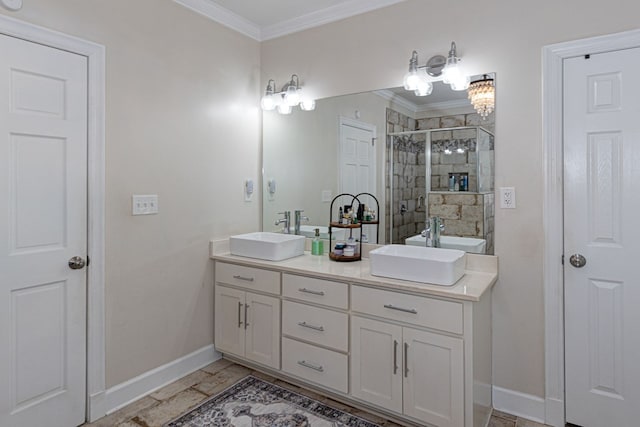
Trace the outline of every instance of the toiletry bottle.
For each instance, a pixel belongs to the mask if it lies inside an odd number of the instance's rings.
[[[342,207],[340,205],[339,209],[338,218],[338,222],[341,223],[342,223],[342,220],[344,215]]]
[[[451,174],[449,176],[448,186],[448,190],[451,191],[455,191],[455,186],[456,182],[455,175]]]
[[[460,189],[460,180],[454,176],[454,191],[459,191]]]
[[[320,239],[319,228],[315,228],[315,236],[312,242],[312,252],[311,250],[312,255],[323,255],[323,241]]]

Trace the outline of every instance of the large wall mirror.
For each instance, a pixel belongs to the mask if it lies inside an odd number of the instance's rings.
[[[293,231],[294,211],[303,209],[301,233],[312,237],[314,228],[320,228],[322,237],[326,237],[332,199],[342,193],[355,194],[365,192],[375,195],[379,203],[376,216],[380,223],[378,229],[366,230],[370,242],[427,245],[426,237],[421,234],[429,217],[440,217],[444,226],[441,239],[442,247],[451,247],[477,253],[493,254],[494,213],[495,209],[494,183],[495,169],[494,145],[495,111],[483,119],[472,107],[465,91],[454,91],[441,82],[435,82],[432,95],[419,97],[401,88],[386,89],[317,100],[315,111],[294,110],[291,115],[281,115],[273,111],[263,112],[263,231],[282,231],[282,224],[275,225],[282,216],[281,212],[290,211]],[[362,202],[375,209],[375,201],[365,198]],[[343,204],[341,199],[333,208]]]

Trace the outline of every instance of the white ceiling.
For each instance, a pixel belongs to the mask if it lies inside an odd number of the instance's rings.
[[[405,0],[255,0],[175,0],[173,1],[204,15],[213,20],[260,41],[270,39],[339,20],[398,3]]]

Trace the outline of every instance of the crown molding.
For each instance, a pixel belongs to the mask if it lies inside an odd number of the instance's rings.
[[[404,108],[414,113],[418,112],[418,106],[412,102],[404,98],[400,97],[392,91],[387,89],[383,89],[381,90],[377,90],[373,91],[374,94],[386,100],[387,100],[396,105]]]
[[[183,6],[225,26],[241,33],[257,41],[263,41],[272,39],[322,25],[395,4],[406,0],[352,0],[304,15],[267,26],[261,27],[253,22],[219,5],[213,0],[173,0],[174,2]]]
[[[458,108],[469,108],[470,106],[469,101],[465,99],[461,99],[427,104],[423,105],[418,105],[404,98],[400,97],[390,90],[385,89],[383,90],[375,90],[373,93],[391,102],[396,105],[404,108],[415,113],[429,112],[430,111],[446,110]]]
[[[261,34],[263,41],[272,39],[326,24],[371,11],[405,1],[406,0],[351,0],[327,8],[271,25],[263,27]]]
[[[259,26],[243,17],[227,9],[220,6],[212,1],[206,0],[174,0],[174,2],[179,4],[214,21],[219,23],[231,29],[241,33],[257,41],[262,41],[261,36],[261,30]]]

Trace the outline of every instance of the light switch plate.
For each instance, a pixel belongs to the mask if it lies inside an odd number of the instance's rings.
[[[132,195],[132,215],[149,215],[158,213],[158,195]]]
[[[516,209],[516,196],[515,187],[500,187],[499,191],[500,203],[500,208],[505,209]]]

